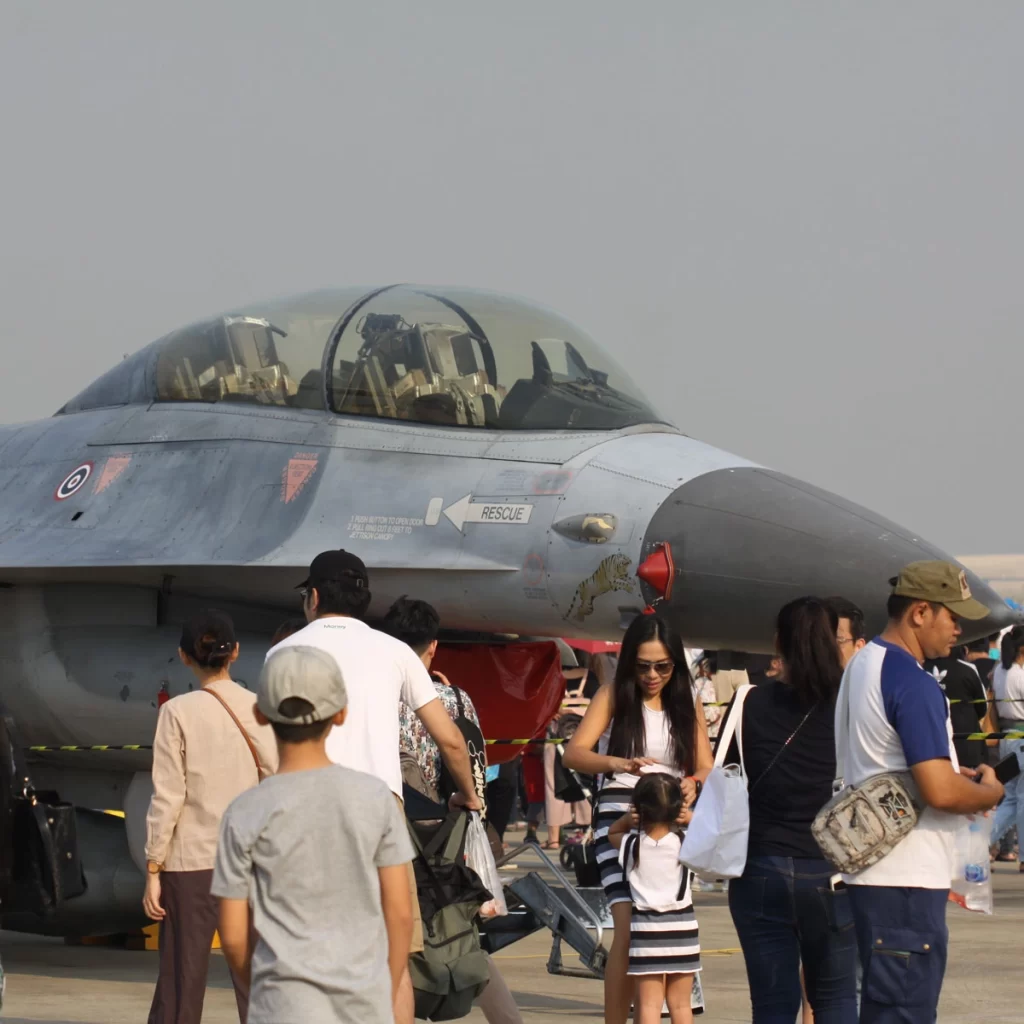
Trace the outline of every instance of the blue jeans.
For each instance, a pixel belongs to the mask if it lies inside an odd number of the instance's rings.
[[[948,941],[946,914],[948,891],[917,888],[852,885],[849,889],[864,975],[860,1024],[934,1024],[946,964]]]
[[[1024,778],[1024,772],[1005,786],[1005,796],[995,812],[991,838],[993,843],[998,843],[1014,824],[1018,829],[1018,842],[1024,855]],[[1000,758],[1008,757],[1011,752],[1015,752],[1023,770],[1024,768],[1024,740],[1002,740],[999,746]],[[1013,723],[1015,727],[1021,723]]]
[[[729,883],[729,906],[744,954],[750,990],[754,1024],[793,1024],[801,1007],[800,967],[803,962],[808,999],[815,1013],[816,1024],[857,1024],[856,981],[857,948],[853,920],[845,888],[832,893],[828,884],[835,871],[823,858],[803,859],[770,856],[749,858],[743,876]]]

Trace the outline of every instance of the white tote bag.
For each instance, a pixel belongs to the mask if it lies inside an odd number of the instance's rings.
[[[747,781],[743,757],[742,730],[743,705],[752,685],[747,683],[737,691],[731,712],[720,737],[714,766],[705,783],[685,835],[679,857],[681,863],[698,874],[706,877],[727,879],[741,877],[746,865],[750,820]],[[724,763],[734,734],[739,752],[740,765]]]

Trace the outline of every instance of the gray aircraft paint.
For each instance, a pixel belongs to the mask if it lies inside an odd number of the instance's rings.
[[[773,614],[784,599],[805,592],[842,592],[877,617],[887,579],[907,560],[941,554],[909,532],[849,503],[684,435],[665,423],[641,423],[617,429],[511,430],[442,426],[300,408],[228,403],[152,402],[147,395],[158,344],[114,369],[85,393],[122,393],[127,405],[74,411],[0,432],[0,695],[22,743],[35,745],[150,743],[161,686],[174,696],[193,682],[176,657],[178,625],[191,608],[213,603],[234,615],[243,649],[237,676],[254,684],[270,634],[278,622],[300,610],[295,588],[316,553],[339,546],[358,553],[369,567],[376,616],[402,593],[428,598],[437,608],[447,630],[474,635],[574,636],[617,640],[626,621],[660,596],[636,578],[637,568],[659,543],[670,542],[678,570],[672,600],[662,605],[693,646],[761,651],[771,648]],[[110,752],[97,759],[74,753],[40,755],[32,768],[38,779],[84,807],[121,807],[129,782],[150,767],[146,752]],[[596,514],[614,517],[600,544],[554,527]],[[1006,605],[974,575],[971,586],[993,611],[988,630],[1013,619]],[[359,292],[319,293],[323,307],[353,302]]]

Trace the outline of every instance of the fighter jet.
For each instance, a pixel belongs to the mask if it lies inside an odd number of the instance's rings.
[[[242,638],[241,677],[254,684],[270,633],[283,617],[299,612],[295,588],[315,553],[340,546],[360,555],[369,567],[376,615],[402,593],[427,598],[438,608],[449,635],[499,647],[513,637],[565,636],[615,640],[632,617],[655,605],[675,622],[692,647],[768,651],[774,614],[785,600],[805,593],[842,594],[861,604],[878,625],[889,579],[904,562],[945,556],[917,535],[837,496],[689,437],[653,408],[646,394],[585,332],[558,314],[517,298],[469,289],[393,285],[381,288],[326,290],[236,309],[170,333],[122,361],[46,420],[0,429],[0,698],[15,736],[26,747],[147,744],[160,700],[190,685],[175,656],[179,621],[194,606],[213,604],[234,614]],[[114,751],[94,756],[43,750],[32,759],[39,780],[83,808],[127,808],[129,836],[140,833],[143,812],[125,794],[149,770],[148,754]],[[91,889],[42,930],[85,930],[138,914],[136,876],[119,868],[122,823],[86,814],[79,826]],[[1014,619],[1003,599],[970,573],[969,585],[993,613],[977,632],[991,632]]]

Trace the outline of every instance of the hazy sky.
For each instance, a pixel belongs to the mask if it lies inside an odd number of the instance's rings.
[[[115,361],[177,325],[243,302],[326,286],[410,280],[503,289],[545,302],[577,321],[624,361],[658,406],[686,432],[860,501],[957,553],[1022,551],[1020,440],[1024,291],[1023,5],[1014,2],[736,3],[474,2],[378,3],[245,0],[174,4],[4,0],[0,7],[0,288],[7,387],[0,418],[15,422],[49,414]]]

